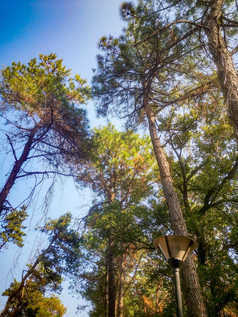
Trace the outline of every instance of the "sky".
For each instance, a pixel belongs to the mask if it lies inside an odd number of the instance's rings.
[[[56,53],[58,57],[63,59],[63,64],[68,68],[72,69],[72,74],[78,74],[90,83],[92,75],[92,69],[96,67],[97,44],[101,36],[112,34],[118,37],[123,27],[123,23],[120,18],[119,11],[121,0],[21,0],[2,0],[0,6],[0,67],[11,65],[12,61],[26,63],[32,58],[36,57],[40,54]],[[28,237],[25,241],[25,246],[21,249],[11,246],[7,250],[0,254],[0,293],[11,283],[13,275],[19,275],[24,266],[34,255],[34,249],[33,244],[42,243],[40,235],[34,236],[34,227],[41,222],[44,210],[42,210],[44,194],[48,185],[46,184],[39,188],[29,212],[28,227]],[[76,216],[83,216],[89,208],[91,196],[87,190],[77,191],[71,180],[63,180],[55,185],[52,201],[47,211],[47,215],[54,219],[70,210]],[[71,296],[65,289],[61,297],[62,301],[68,308],[65,317],[75,316],[76,305],[85,303]],[[11,198],[18,200],[22,199],[25,193],[32,186],[30,181],[20,183],[16,183]],[[88,116],[91,127],[97,126],[106,122],[96,118],[94,104],[91,100],[87,106]],[[4,161],[4,168],[8,168],[8,158],[0,154],[0,169]],[[0,311],[4,306],[4,298],[0,297]],[[79,316],[88,316],[86,311]],[[4,178],[0,173],[0,179]]]

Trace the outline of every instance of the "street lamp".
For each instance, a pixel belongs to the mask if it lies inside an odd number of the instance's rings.
[[[169,235],[167,236],[162,236],[155,239],[153,243],[155,248],[160,250],[165,258],[173,269],[174,273],[175,285],[176,298],[177,304],[177,317],[183,317],[181,290],[180,281],[179,270],[182,264],[185,260],[188,254],[197,248],[197,243],[193,240],[188,237],[184,236]]]

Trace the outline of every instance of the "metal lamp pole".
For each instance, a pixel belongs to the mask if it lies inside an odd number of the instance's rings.
[[[183,317],[182,299],[181,291],[180,276],[180,269],[178,268],[174,268],[173,271],[174,271],[175,289],[176,296],[177,308],[177,316],[179,317]]]
[[[161,251],[164,257],[168,262],[173,269],[174,274],[175,288],[176,299],[177,307],[177,317],[183,317],[182,299],[180,279],[180,268],[185,260],[188,254],[198,247],[197,246],[196,242],[188,237],[184,236],[179,236],[172,235],[168,236],[163,236],[158,238],[154,240],[154,246]]]

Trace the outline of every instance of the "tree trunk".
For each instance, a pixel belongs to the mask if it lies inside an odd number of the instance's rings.
[[[27,159],[31,150],[31,147],[33,143],[36,131],[37,130],[33,129],[30,134],[21,154],[20,158],[16,160],[11,172],[1,192],[0,193],[0,214],[1,214],[5,207],[4,206],[5,201],[6,203],[6,199],[11,189],[15,182],[19,172],[22,166]]]
[[[123,311],[124,293],[124,277],[125,273],[124,264],[124,259],[123,254],[122,256],[118,258],[118,264],[117,262],[118,268],[118,274],[116,292],[116,317],[123,317]]]
[[[238,75],[233,62],[231,53],[228,50],[227,45],[222,35],[220,27],[221,17],[223,4],[224,0],[215,0],[211,6],[210,11],[205,21],[205,26],[207,27],[206,32],[208,38],[208,42],[209,50],[213,58],[213,60],[217,68],[218,77],[227,107],[228,107],[228,115],[233,126],[237,141],[238,143]]]
[[[187,236],[188,233],[185,221],[183,217],[178,197],[174,187],[169,168],[169,164],[159,138],[155,122],[155,118],[151,108],[146,101],[144,107],[147,117],[149,125],[150,136],[152,141],[153,147],[158,165],[159,167],[161,180],[164,194],[169,211],[174,232],[177,235],[183,235]],[[200,287],[194,261],[193,261],[192,257],[188,257],[183,266],[182,272],[183,276],[183,281],[184,289],[187,300],[187,307],[189,316],[198,317],[203,317],[207,316],[205,305],[204,305]]]
[[[116,302],[115,289],[115,285],[114,266],[114,260],[113,256],[112,247],[113,243],[112,236],[110,235],[108,243],[108,317],[115,317],[115,306]]]

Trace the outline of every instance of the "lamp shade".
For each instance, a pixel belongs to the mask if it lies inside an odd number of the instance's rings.
[[[179,267],[185,260],[188,254],[190,253],[197,248],[197,243],[193,240],[185,236],[169,235],[167,236],[162,236],[155,239],[153,244],[155,248],[160,249],[165,258],[169,263],[172,267]]]

